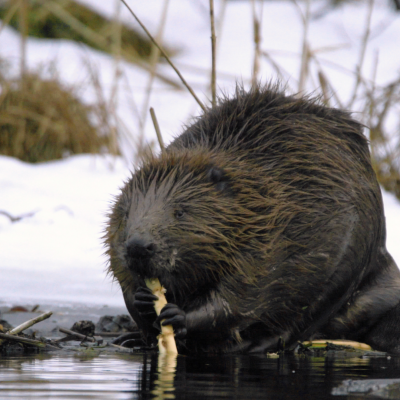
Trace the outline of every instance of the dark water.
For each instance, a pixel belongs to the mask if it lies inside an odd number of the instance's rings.
[[[0,357],[0,399],[44,399],[48,398],[57,399],[189,399],[344,399],[348,396],[335,396],[331,394],[333,387],[338,387],[343,380],[352,379],[362,380],[375,379],[400,378],[400,359],[387,357],[369,358],[290,356],[282,356],[278,358],[269,358],[265,356],[226,356],[197,358],[180,356],[175,360],[158,360],[158,356],[150,354],[98,355],[93,357],[76,355],[64,356],[46,354],[32,356]],[[348,397],[352,399],[365,398],[365,394]]]

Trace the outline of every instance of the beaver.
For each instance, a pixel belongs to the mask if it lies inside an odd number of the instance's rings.
[[[277,84],[246,90],[238,86],[234,96],[221,96],[216,107],[208,109],[183,130],[160,155],[151,157],[132,173],[111,208],[105,234],[106,252],[109,258],[109,271],[121,286],[126,305],[147,343],[153,343],[159,331],[159,322],[173,325],[180,352],[259,352],[274,351],[285,343],[289,349],[299,341],[320,338],[358,340],[379,350],[400,353],[400,272],[385,246],[385,221],[381,192],[371,164],[369,149],[362,127],[348,112],[323,105],[316,97],[287,95]],[[166,290],[167,304],[157,319],[153,309],[154,295],[145,287],[144,278],[158,278]]]

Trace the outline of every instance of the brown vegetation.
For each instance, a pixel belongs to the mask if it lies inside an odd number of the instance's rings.
[[[32,73],[18,79],[8,80],[0,75],[0,154],[16,157],[22,160],[30,162],[37,162],[58,159],[70,154],[111,152],[115,154],[115,146],[112,132],[98,133],[100,131],[93,121],[95,113],[100,111],[81,103],[70,88],[63,87],[56,78],[45,80],[38,75]]]

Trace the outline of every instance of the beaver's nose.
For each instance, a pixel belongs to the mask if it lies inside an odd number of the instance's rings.
[[[127,240],[126,245],[127,253],[128,257],[137,259],[144,258],[151,258],[155,254],[156,250],[156,245],[150,241],[146,241],[141,238],[136,238],[134,237]]]

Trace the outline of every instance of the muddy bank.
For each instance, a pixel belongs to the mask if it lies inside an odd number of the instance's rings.
[[[22,324],[47,312],[53,312],[50,317],[23,330],[24,337],[33,340],[40,340],[48,343],[45,348],[24,343],[10,342],[4,337],[0,339],[4,341],[0,346],[3,355],[8,355],[16,353],[23,353],[47,351],[60,352],[71,351],[85,351],[85,349],[107,349],[111,353],[124,350],[109,346],[113,339],[121,334],[136,330],[135,326],[123,307],[113,307],[74,303],[52,304],[48,303],[38,304],[13,304],[2,302],[0,306],[0,332],[7,335],[10,330]],[[89,321],[93,328],[81,333],[90,337],[88,339],[73,337],[59,330],[65,329],[70,330],[78,321]],[[70,339],[63,342],[61,338]],[[102,336],[97,335],[102,332]]]
[[[50,318],[26,330],[25,333],[32,333],[38,330],[42,336],[57,337],[64,336],[57,331],[59,327],[71,328],[76,321],[85,320],[91,320],[96,324],[102,316],[109,315],[115,316],[127,313],[125,307],[110,307],[105,305],[70,303],[51,303],[47,302],[39,303],[12,303],[0,302],[0,320],[5,320],[14,327],[45,312],[52,311],[53,313]],[[37,305],[39,306],[34,312],[30,311]]]

